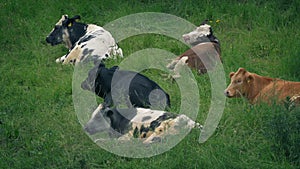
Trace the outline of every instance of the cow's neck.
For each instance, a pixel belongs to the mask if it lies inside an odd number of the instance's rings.
[[[274,81],[274,79],[272,78],[267,77],[263,77],[259,75],[255,74],[252,74],[253,78],[253,81],[250,85],[249,83],[250,87],[250,91],[248,96],[246,96],[248,100],[252,103],[256,102],[257,98],[259,97],[260,93],[263,89]]]
[[[72,28],[68,30],[69,34],[69,38],[71,43],[71,48],[69,49],[72,49],[75,45],[75,44],[80,38],[86,34],[87,26],[87,25],[82,23],[78,23],[76,22]]]

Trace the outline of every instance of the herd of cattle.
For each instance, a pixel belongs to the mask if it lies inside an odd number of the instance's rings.
[[[79,22],[80,18],[78,15],[70,18],[66,15],[62,15],[61,19],[56,23],[54,28],[46,39],[47,43],[54,45],[64,43],[69,50],[67,54],[56,59],[56,61],[64,64],[71,63],[76,65],[82,62],[94,61],[95,65],[89,72],[87,78],[81,83],[81,88],[92,92],[105,100],[92,114],[90,119],[84,127],[85,131],[92,135],[101,132],[108,132],[111,137],[121,139],[140,138],[145,143],[150,143],[160,141],[165,135],[169,134],[173,135],[179,132],[181,128],[189,129],[200,125],[185,115],[172,113],[165,111],[171,106],[169,94],[164,91],[158,84],[147,77],[137,72],[122,70],[117,66],[106,68],[103,61],[110,58],[123,57],[123,53],[121,48],[117,44],[111,33],[99,26],[92,24],[86,24]],[[286,98],[290,98],[289,102],[300,103],[300,82],[293,82],[261,76],[247,71],[243,68],[239,68],[237,72],[230,72],[231,83],[224,92],[225,96],[230,98],[235,97],[245,97],[250,103],[255,104],[261,102],[271,103],[272,101],[283,102]],[[221,61],[221,50],[219,41],[214,35],[211,27],[205,19],[196,29],[189,33],[182,36],[185,42],[191,45],[191,48],[173,60],[167,67],[172,73],[172,78],[180,78],[179,69],[184,65],[196,70],[200,74],[213,70],[217,63]]]

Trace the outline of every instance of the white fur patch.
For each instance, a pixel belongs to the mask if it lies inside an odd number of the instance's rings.
[[[200,37],[205,37],[211,34],[210,30],[211,26],[206,24],[202,25],[198,27],[194,30],[192,32],[185,34],[182,36],[186,43],[189,43],[191,45],[196,42],[197,42]]]
[[[130,121],[133,123],[150,123],[155,120],[159,117],[163,115],[166,112],[158,110],[154,110],[142,108],[137,108],[137,115]],[[144,117],[150,117],[146,119]]]
[[[76,42],[75,46],[70,52],[67,56],[63,63],[65,64],[70,62],[71,60],[75,60],[75,63],[81,62],[81,61],[86,59],[91,56],[100,60],[113,57],[117,55],[118,55],[123,58],[123,54],[121,48],[118,47],[114,39],[110,33],[101,27],[96,25],[90,24],[87,29],[87,33],[81,38]],[[79,44],[78,43],[81,39],[86,37],[89,36],[94,36],[94,38]],[[91,52],[87,53],[82,52],[87,49]],[[73,55],[72,50],[79,50],[79,52],[74,52],[74,54]]]
[[[64,21],[67,16],[68,18],[68,15],[64,14],[66,15],[62,15],[61,19],[56,23],[56,25],[61,26],[62,26],[62,22]]]

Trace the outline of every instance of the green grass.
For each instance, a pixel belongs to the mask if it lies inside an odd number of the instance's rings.
[[[65,2],[59,1],[17,1],[13,0],[0,2],[0,40],[1,44],[0,71],[1,76],[0,81],[0,168],[296,168],[300,168],[299,133],[299,109],[288,111],[282,106],[271,106],[266,105],[252,106],[242,99],[227,99],[226,106],[220,123],[215,133],[205,144],[198,144],[199,132],[196,128],[176,146],[163,154],[149,158],[135,159],[117,156],[102,149],[92,142],[90,138],[84,133],[75,113],[72,97],[72,79],[74,67],[70,65],[62,65],[54,63],[56,58],[65,54],[67,50],[62,46],[51,47],[45,43],[45,38],[62,14],[81,15],[83,22],[102,25],[126,15],[142,12],[161,12],[175,15],[197,25],[205,19],[210,19],[215,34],[221,42],[222,55],[227,81],[229,72],[235,71],[240,67],[244,67],[250,71],[266,76],[277,77],[289,80],[300,81],[300,50],[299,29],[300,23],[299,8],[300,4],[298,0],[257,1],[234,0],[228,1],[221,0],[213,1],[159,1],[153,0],[129,1],[125,2],[115,0],[93,1],[88,2],[82,1]],[[176,40],[160,35],[149,34],[131,37],[118,44],[123,48],[125,58],[134,52],[148,48],[160,48],[178,55],[186,50],[186,46]],[[210,88],[208,75],[200,76],[193,72],[199,86],[199,93],[201,101],[197,122],[204,123],[210,104]],[[172,110],[177,111],[179,107],[180,97],[175,84],[163,78],[160,71],[152,70],[142,72],[158,83],[171,95]],[[122,59],[107,61],[108,67],[122,62]]]

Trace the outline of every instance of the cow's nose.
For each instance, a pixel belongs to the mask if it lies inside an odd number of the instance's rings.
[[[91,134],[91,132],[87,126],[83,126],[85,127],[83,128],[85,132],[88,132],[86,133]]]
[[[85,82],[84,80],[81,84],[81,88],[85,90],[87,90],[88,89],[87,84],[86,80]]]
[[[46,42],[49,43],[50,43],[50,37],[48,35],[46,38]]]
[[[228,97],[229,96],[229,92],[230,91],[226,90],[224,91],[224,95]]]

